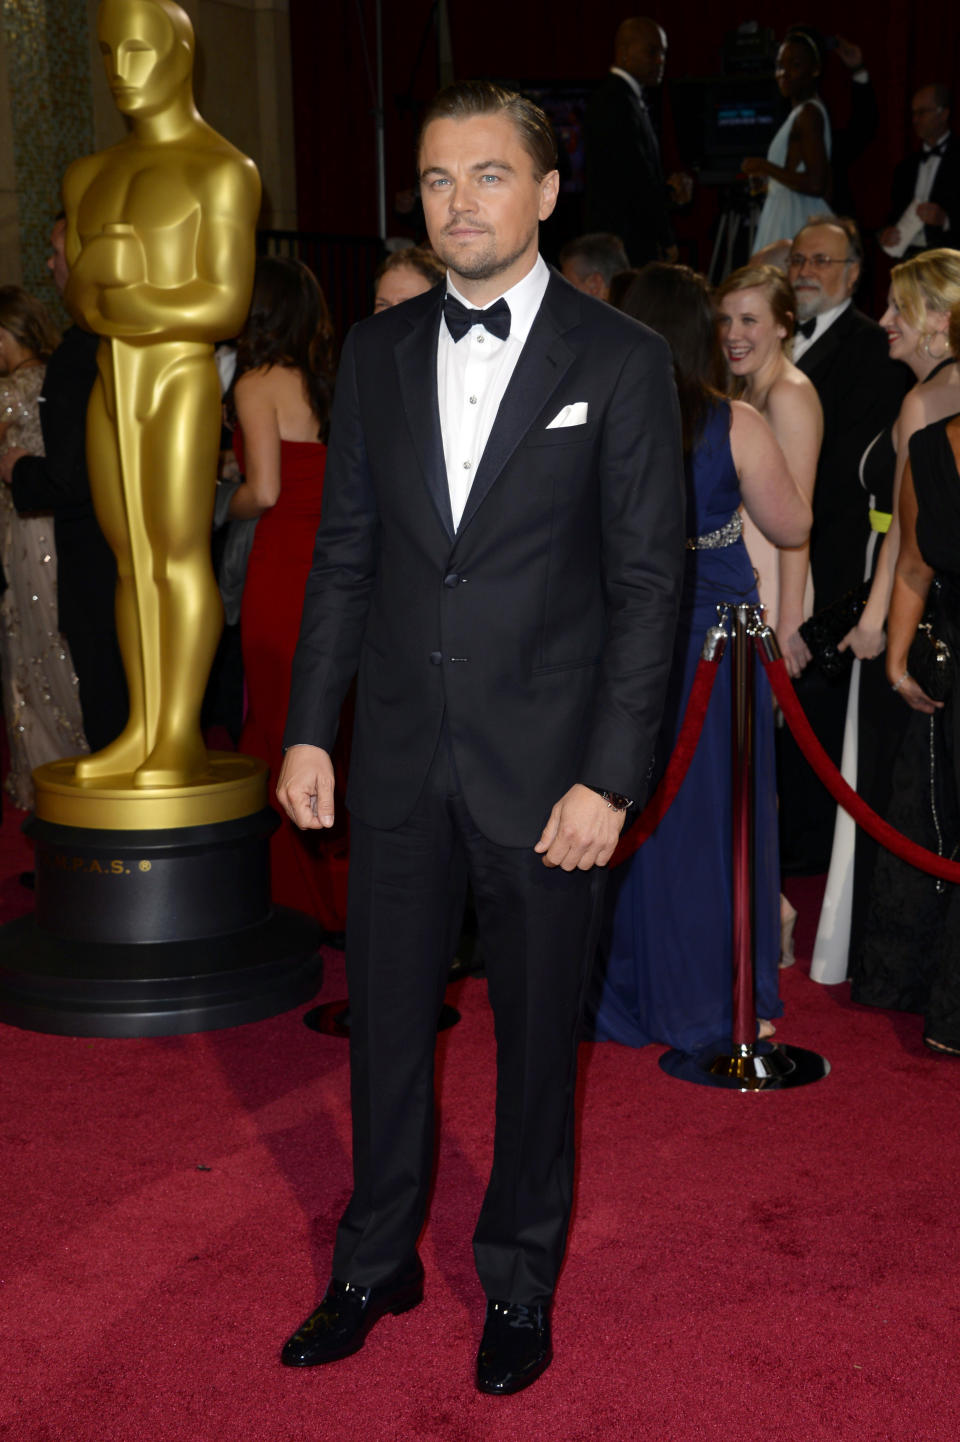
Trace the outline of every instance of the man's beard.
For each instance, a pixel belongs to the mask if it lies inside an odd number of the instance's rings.
[[[820,287],[813,289],[795,289],[798,321],[803,322],[811,319],[830,307],[830,303],[825,303],[827,299]]]
[[[495,236],[488,232],[488,244],[483,250],[461,255],[454,250],[445,248],[442,234],[434,245],[436,253],[453,274],[469,280],[486,280],[504,272],[522,255],[529,245],[533,235],[532,231],[516,248],[506,255],[497,253]]]

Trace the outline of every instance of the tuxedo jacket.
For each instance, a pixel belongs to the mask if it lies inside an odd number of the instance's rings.
[[[946,148],[936,172],[929,199],[943,208],[950,220],[950,229],[931,226],[925,226],[926,242],[929,248],[958,247],[960,234],[960,138],[951,133],[946,142]],[[914,197],[918,171],[923,158],[922,149],[918,149],[903,159],[894,172],[889,223],[896,224]]]
[[[383,829],[402,824],[417,802],[445,717],[464,798],[477,826],[495,844],[526,847],[536,841],[554,803],[577,781],[645,799],[673,644],[684,552],[684,492],[679,422],[669,351],[660,337],[553,275],[499,410],[458,528],[452,523],[437,398],[437,340],[444,286],[354,326],[344,347],[333,412],[322,512],[294,664],[285,744],[310,743],[331,750],[346,686],[359,673],[347,805],[362,821]],[[549,428],[564,406],[585,402],[585,424]]]
[[[584,227],[587,232],[606,231],[619,235],[634,267],[662,257],[675,238],[669,216],[668,195],[655,136],[651,147],[652,130],[645,135],[640,106],[626,81],[610,72],[589,100],[585,118],[586,197]]]
[[[95,517],[86,462],[86,410],[96,375],[99,337],[76,326],[69,328],[47,366],[39,412],[46,455],[21,457],[13,469],[12,498],[17,511],[49,511],[53,513],[58,570],[58,612],[60,629],[68,636],[79,631],[113,633],[116,561]]]
[[[863,580],[865,548],[870,529],[868,498],[858,478],[860,459],[867,446],[883,428],[892,424],[912,377],[904,365],[890,360],[886,335],[877,324],[851,305],[797,361],[798,368],[808,375],[817,390],[823,411],[824,431],[815,484],[810,551],[815,607],[821,609]]]

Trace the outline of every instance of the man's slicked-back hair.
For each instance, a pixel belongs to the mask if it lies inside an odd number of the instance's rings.
[[[538,182],[551,171],[557,168],[557,144],[551,124],[544,111],[527,97],[486,80],[472,80],[457,83],[444,88],[434,97],[422,119],[417,142],[417,159],[418,169],[423,136],[428,125],[438,119],[463,120],[477,115],[504,114],[513,121],[519,137],[533,164],[534,176]]]

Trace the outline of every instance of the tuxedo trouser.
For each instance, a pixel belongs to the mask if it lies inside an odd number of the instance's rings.
[[[577,1047],[588,966],[596,947],[605,872],[547,868],[533,849],[497,846],[480,833],[463,802],[445,724],[418,806],[399,828],[379,831],[352,817],[347,936],[347,970],[351,1025],[351,1088],[353,1119],[354,1192],[338,1228],[332,1275],[360,1286],[381,1285],[410,1267],[426,1212],[434,1152],[434,1060],[437,1020],[463,914],[467,877],[473,889],[497,1043],[497,1084],[493,1166],[473,1241],[477,1270],[487,1297],[529,1303],[550,1300],[564,1253],[573,1192],[575,1087]]]

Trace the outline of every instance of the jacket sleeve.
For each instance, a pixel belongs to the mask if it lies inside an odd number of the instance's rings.
[[[81,333],[74,339],[69,331],[48,364],[40,407],[45,456],[24,456],[15,464],[12,480],[12,499],[18,511],[40,510],[56,512],[89,502],[90,490],[86,461],[86,410],[96,374],[96,339]]]
[[[294,659],[284,746],[306,743],[330,750],[336,737],[341,704],[357,668],[377,568],[379,528],[375,497],[365,446],[357,380],[355,329],[347,337],[338,374],[324,484],[323,502],[311,569],[306,585],[300,633]]]
[[[623,793],[642,805],[649,787],[674,646],[685,555],[685,491],[679,411],[669,350],[659,338],[647,335],[644,343],[630,352],[618,376],[609,404],[601,448],[602,568],[607,610],[607,632],[581,777],[585,784]]]

